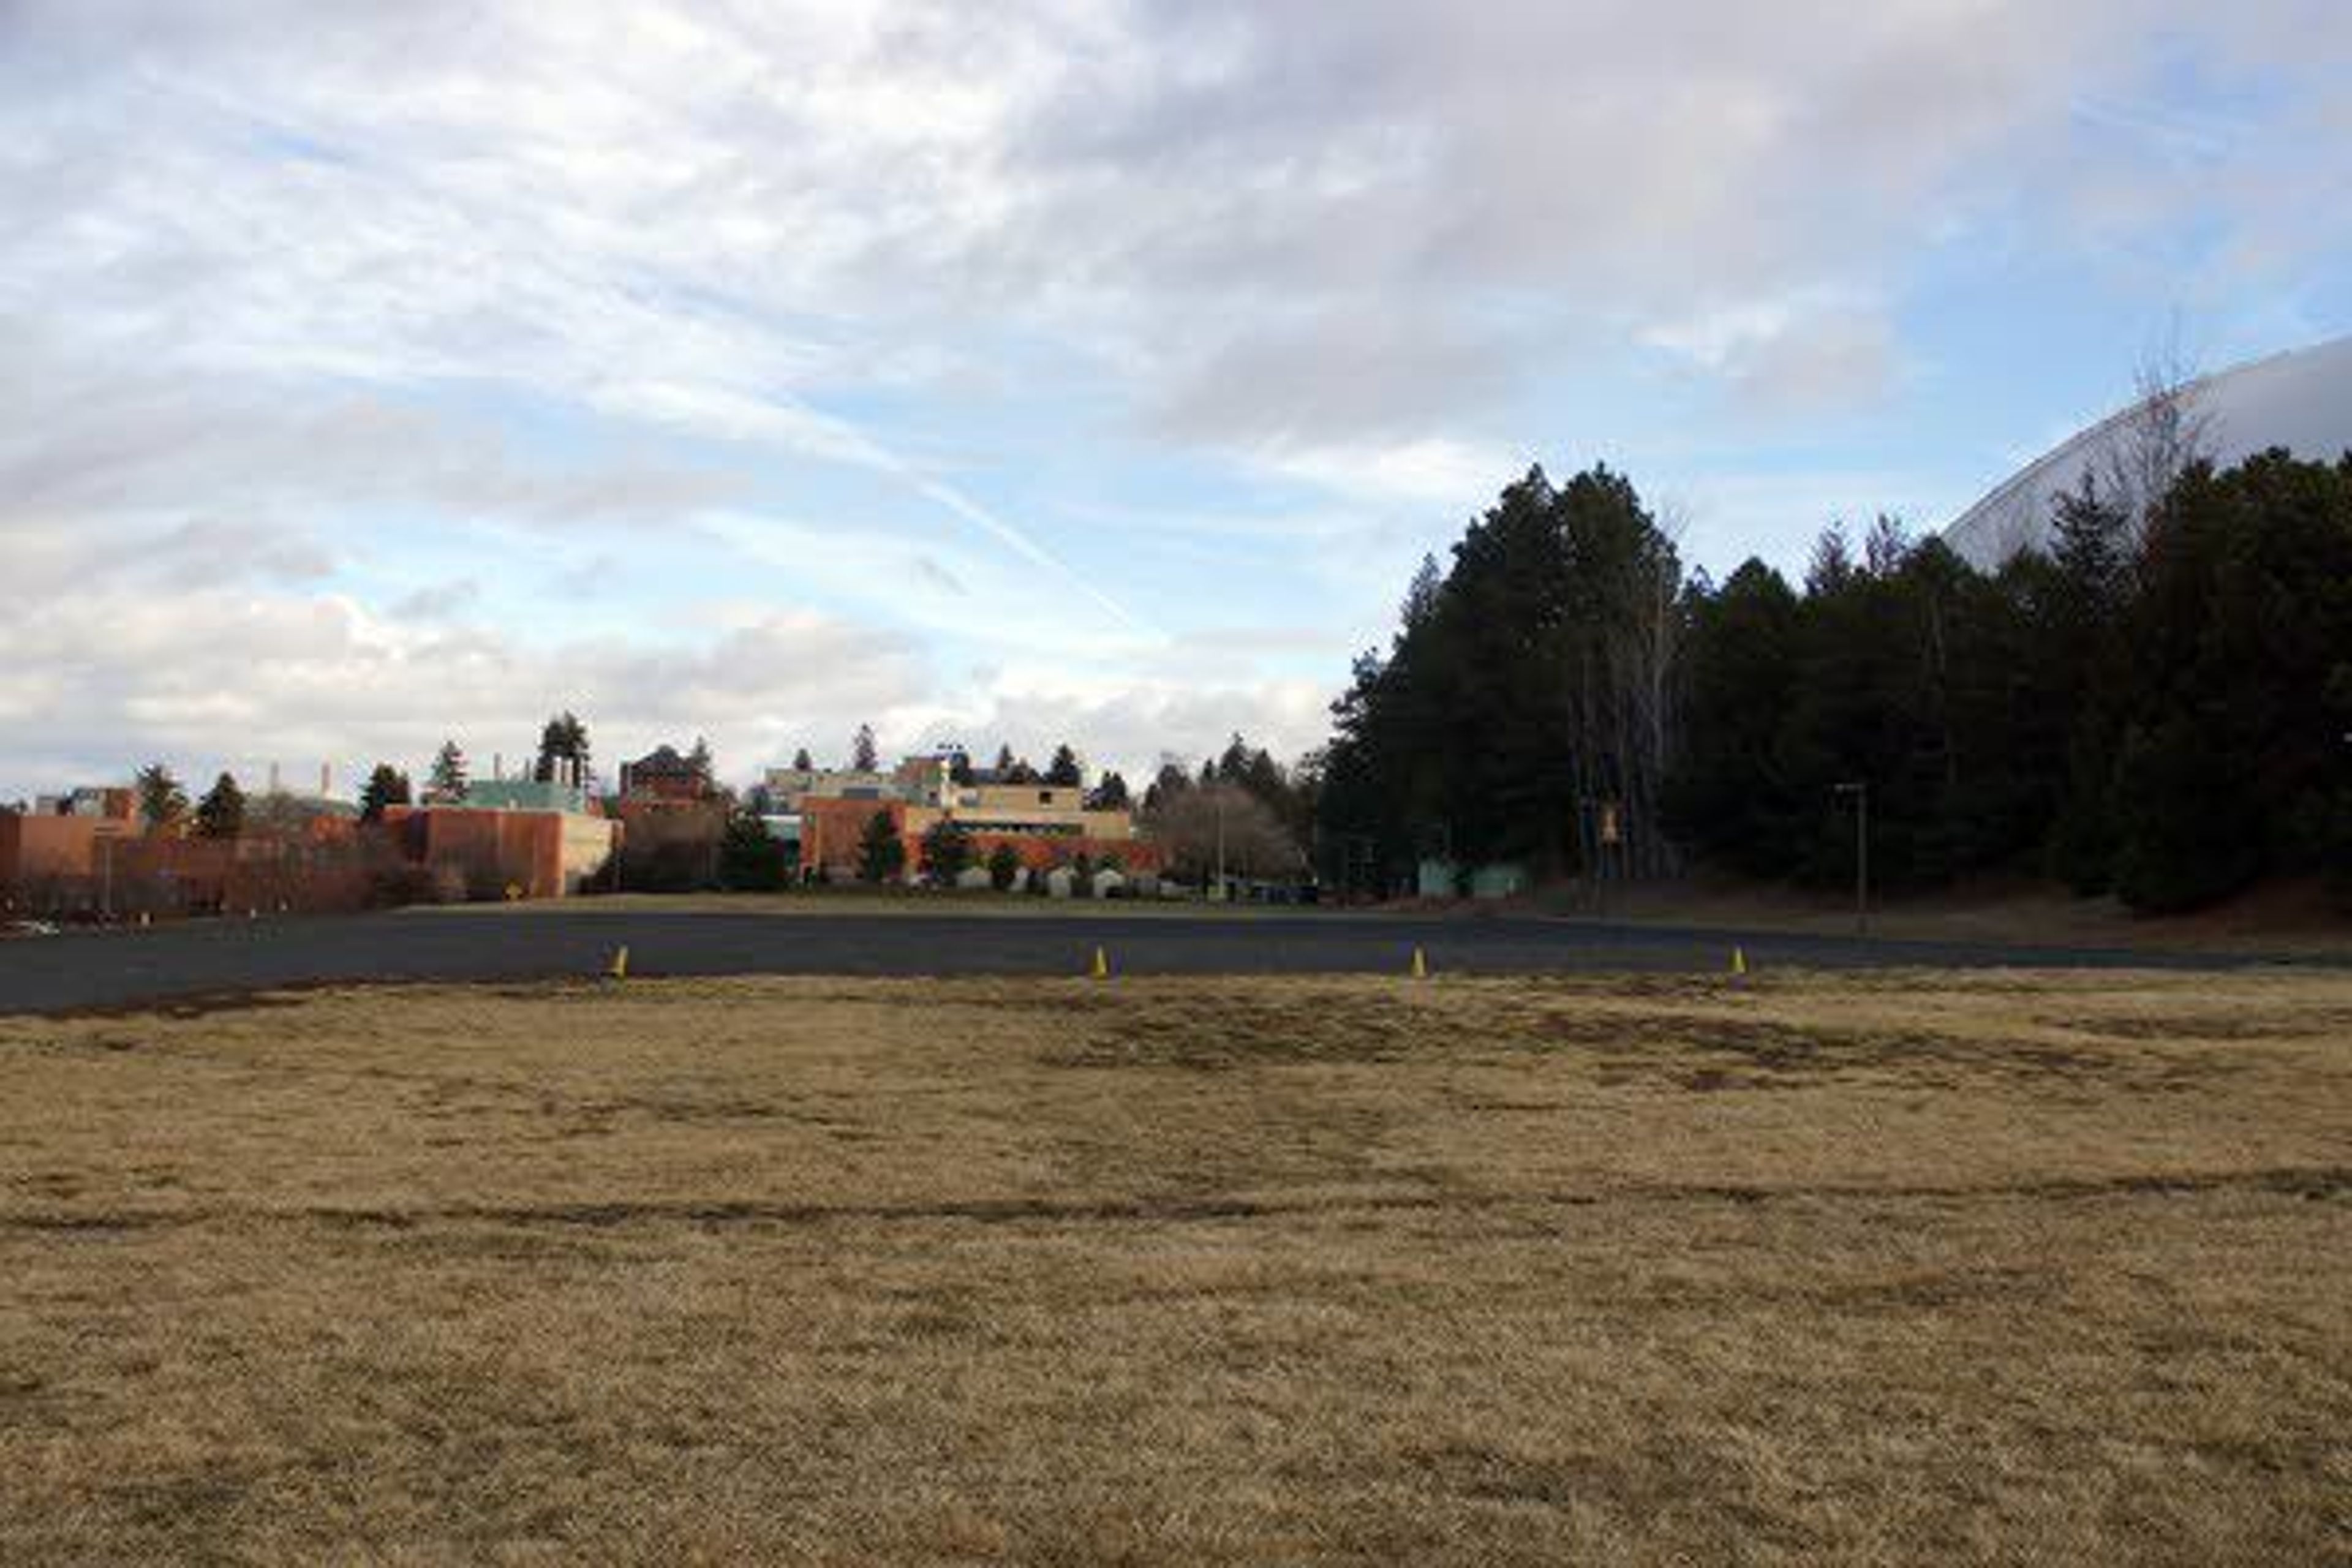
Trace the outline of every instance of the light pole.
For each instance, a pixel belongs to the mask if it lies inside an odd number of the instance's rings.
[[[1594,795],[1583,795],[1579,796],[1579,807],[1577,822],[1584,876],[1590,885],[1590,906],[1594,919],[1605,919],[1607,910],[1599,818],[1600,803]]]
[[[1866,781],[1849,781],[1833,784],[1833,793],[1842,795],[1852,795],[1855,802],[1855,917],[1857,935],[1866,936],[1868,931],[1868,785]]]
[[[1215,865],[1216,890],[1213,902],[1224,902],[1227,899],[1225,859],[1225,787],[1221,780],[1214,787],[1215,825]]]

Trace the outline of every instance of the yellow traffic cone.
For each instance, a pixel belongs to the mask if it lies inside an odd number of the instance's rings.
[[[608,973],[610,978],[615,980],[625,980],[627,976],[629,948],[625,944],[617,949],[611,963]]]
[[[1748,966],[1743,949],[1735,945],[1731,959],[1731,973],[1735,976],[1744,976],[1748,972]]]
[[[1429,972],[1424,952],[1421,947],[1416,946],[1412,953],[1411,974],[1415,979],[1426,979]]]
[[[1097,946],[1094,952],[1091,968],[1091,977],[1097,980],[1108,978],[1109,973],[1106,952],[1102,947]]]

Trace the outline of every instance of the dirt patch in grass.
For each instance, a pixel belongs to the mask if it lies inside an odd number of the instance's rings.
[[[2008,973],[1829,976],[873,982],[814,980],[320,991],[248,1007],[0,1024],[0,1561],[287,1560],[1129,1563],[2317,1562],[2340,1554],[2352,1466],[2352,976]]]

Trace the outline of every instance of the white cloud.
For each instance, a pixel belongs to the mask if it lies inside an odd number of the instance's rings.
[[[252,731],[286,750],[417,749],[438,720],[499,731],[593,684],[623,734],[709,728],[739,755],[791,729],[940,713],[1011,725],[1019,702],[1141,745],[1154,723],[1211,744],[1242,715],[1295,749],[1322,723],[1284,649],[1207,658],[1196,634],[1244,617],[1231,540],[1248,539],[1247,585],[1330,638],[1329,679],[1398,586],[1385,578],[1541,454],[1617,449],[1608,387],[1566,397],[1631,357],[1664,355],[1730,411],[1808,418],[1880,406],[1913,385],[1909,278],[1923,255],[1964,254],[1990,236],[2235,295],[2268,292],[2346,243],[2339,87],[2352,47],[2341,8],[2256,1],[2219,18],[2181,0],[1940,0],[1664,7],[1633,4],[1022,0],[987,8],[841,0],[789,3],[167,6],[117,0],[16,0],[0,19],[0,545],[24,612],[7,617],[0,753],[37,773]],[[704,571],[784,585],[766,630],[673,623],[687,568],[646,541],[719,542]],[[1699,523],[1811,501],[1762,465],[1718,479]],[[2247,105],[2224,115],[2168,102],[2185,59]],[[1289,510],[1219,507],[1271,478]],[[1900,497],[1916,479],[1860,460],[1847,467]],[[583,604],[596,632],[539,644]],[[801,519],[760,546],[746,518]],[[1055,686],[1049,648],[1096,684]],[[952,673],[950,658],[1001,660],[990,676]],[[1174,580],[1130,582],[1139,557]]]
[[[1259,461],[1274,471],[1317,487],[1386,504],[1454,508],[1466,516],[1485,504],[1497,489],[1525,470],[1531,460],[1513,457],[1501,448],[1442,438],[1428,438],[1359,447],[1329,447],[1294,450],[1277,449],[1259,455]]]

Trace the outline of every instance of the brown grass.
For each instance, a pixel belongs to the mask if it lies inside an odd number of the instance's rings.
[[[0,1561],[802,1561],[833,1563],[2315,1563],[2352,1551],[2352,976],[1896,976],[1506,981],[748,982],[334,993],[190,1016],[0,1023]]]

